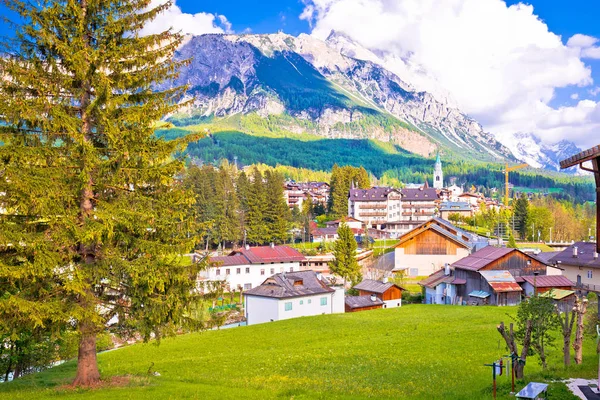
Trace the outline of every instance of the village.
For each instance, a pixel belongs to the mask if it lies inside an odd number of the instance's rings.
[[[549,296],[561,310],[572,309],[577,296],[600,290],[598,249],[595,241],[552,244],[554,251],[541,251],[533,245],[522,249],[510,247],[501,237],[493,239],[465,230],[449,219],[454,214],[472,216],[479,212],[479,207],[505,207],[500,203],[476,193],[465,192],[455,184],[445,188],[442,164],[439,155],[433,169],[433,184],[409,185],[405,188],[375,187],[368,189],[356,189],[353,184],[348,193],[348,216],[327,223],[321,228],[311,221],[310,241],[321,245],[337,241],[340,225],[348,226],[359,244],[355,256],[360,268],[361,279],[353,285],[329,271],[335,256],[330,252],[313,255],[302,254],[302,246],[287,245],[245,246],[224,255],[210,256],[210,267],[198,276],[199,287],[210,287],[209,282],[220,282],[226,291],[239,291],[243,304],[243,320],[249,325],[311,315],[351,312],[402,306],[402,296],[408,294],[402,283],[409,281],[418,284],[421,289],[420,302],[427,304],[513,306],[534,295]],[[286,183],[284,195],[289,208],[300,207],[307,200],[324,205],[328,203],[329,185],[323,182]],[[388,252],[375,258],[370,243],[388,239],[394,243]],[[582,157],[586,161],[595,153],[587,151]]]

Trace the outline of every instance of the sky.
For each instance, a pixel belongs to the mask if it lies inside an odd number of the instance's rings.
[[[146,32],[155,32],[172,26],[184,33],[272,33],[280,31],[294,35],[305,33],[324,39],[331,30],[342,32],[361,45],[376,52],[388,66],[402,78],[410,77],[416,88],[443,96],[499,137],[519,132],[532,133],[548,144],[569,138],[582,148],[600,144],[600,25],[596,22],[600,11],[600,2],[593,0],[530,0],[526,3],[510,0],[403,0],[175,0],[175,6],[146,28]],[[0,32],[6,33],[6,26],[0,26]],[[156,5],[166,0],[153,0]]]

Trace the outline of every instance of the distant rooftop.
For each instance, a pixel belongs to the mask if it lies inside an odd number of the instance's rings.
[[[264,281],[261,285],[249,290],[243,292],[245,295],[280,299],[307,296],[330,293],[336,291],[328,286],[318,276],[316,272],[312,271],[297,271],[299,272],[279,273],[274,275]]]

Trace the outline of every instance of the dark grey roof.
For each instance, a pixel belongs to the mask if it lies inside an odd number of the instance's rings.
[[[403,201],[428,201],[437,200],[439,197],[436,189],[432,188],[425,188],[411,189],[405,188],[400,191],[403,195]]]
[[[282,299],[285,298],[300,297],[334,292],[334,289],[330,288],[318,278],[317,273],[313,271],[298,271],[300,272],[279,273],[268,278],[259,286],[244,292],[245,295],[254,296],[276,298]]]
[[[594,259],[594,254],[596,250],[596,242],[577,242],[550,259],[549,262],[553,264],[558,264],[559,268],[562,265],[569,265],[592,268],[600,268],[600,259]],[[578,257],[573,257],[573,247],[578,247]]]
[[[366,295],[362,296],[345,296],[345,305],[352,309],[376,306],[381,306],[385,303],[380,299],[376,297],[374,302],[371,298],[371,295]]]
[[[401,287],[390,282],[384,283],[382,281],[366,279],[354,286],[354,289],[361,290],[374,293],[383,293],[393,286],[395,286],[403,290]]]
[[[535,255],[536,258],[545,263],[549,263],[550,260],[562,252],[558,251],[555,251],[553,252],[542,252]]]
[[[443,202],[440,206],[440,211],[472,211],[471,205],[469,203],[465,202]]]
[[[401,193],[399,190],[393,188],[387,187],[374,187],[370,189],[350,189],[349,195],[349,199],[353,201],[382,201],[387,199],[388,194],[392,192]]]

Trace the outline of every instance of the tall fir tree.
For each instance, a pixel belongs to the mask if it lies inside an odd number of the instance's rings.
[[[184,88],[154,91],[156,83],[174,78],[181,64],[171,60],[183,37],[170,31],[141,37],[143,26],[171,5],[169,1],[152,9],[152,0],[42,0],[38,1],[4,0],[19,17],[14,39],[4,43],[0,60],[0,120],[1,206],[5,211],[0,217],[0,330],[16,326],[46,327],[50,328],[73,323],[80,336],[75,385],[94,385],[100,380],[96,357],[96,337],[113,317],[118,317],[118,325],[124,329],[133,329],[145,339],[173,333],[184,324],[191,323],[189,309],[193,304],[195,279],[201,264],[184,265],[177,255],[190,251],[194,244],[194,225],[187,211],[195,199],[173,179],[183,167],[181,160],[172,157],[173,152],[184,147],[184,140],[167,142],[154,136],[155,122],[174,110]]]
[[[215,184],[215,195],[216,211],[215,242],[221,244],[225,248],[225,242],[237,242],[240,238],[241,233],[239,220],[240,210],[240,206],[235,186],[236,182],[237,169],[224,160],[220,166]]]
[[[195,201],[194,208],[189,216],[196,218],[199,240],[208,248],[211,239],[215,237],[214,229],[217,216],[214,198],[215,200],[216,195],[215,190],[215,183],[217,179],[216,171],[213,166],[207,165],[200,167],[193,165],[186,170],[183,181],[186,188],[194,193]]]
[[[356,259],[357,243],[350,227],[343,221],[337,230],[338,238],[335,242],[333,251],[334,259],[330,264],[330,272],[341,277],[344,281],[344,287],[346,284],[347,280],[349,280],[353,283],[358,283],[361,279],[361,269]]]
[[[240,215],[239,215],[241,234],[244,239],[245,239],[247,233],[246,230],[246,220],[248,212],[248,205],[250,193],[250,182],[245,172],[243,170],[239,175],[237,179],[236,188],[236,192],[240,205]]]
[[[246,238],[248,243],[257,244],[261,244],[265,243],[265,236],[267,229],[264,221],[264,217],[266,206],[266,192],[262,174],[258,168],[254,167],[252,174],[252,181],[249,186],[247,202],[247,206],[248,210],[246,214]]]
[[[278,244],[284,243],[289,237],[288,231],[291,217],[289,208],[285,200],[283,191],[284,183],[283,176],[272,170],[265,171],[265,195],[266,205],[263,216],[266,229],[266,234],[264,237],[264,242],[270,242]]]
[[[515,202],[514,211],[515,228],[519,235],[522,240],[526,238],[529,206],[529,202],[527,197],[525,193],[522,193],[518,200]]]

